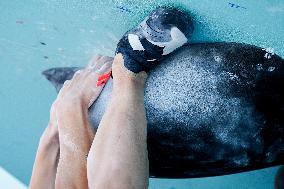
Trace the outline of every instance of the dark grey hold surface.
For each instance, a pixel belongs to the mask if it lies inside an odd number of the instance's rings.
[[[183,47],[165,59],[154,69],[150,71],[145,90],[145,105],[147,113],[148,129],[148,146],[150,165],[150,175],[154,177],[182,178],[212,176],[230,174],[284,164],[284,60],[278,56],[258,47],[250,45],[237,43],[209,43],[207,44],[194,44]],[[97,100],[90,109],[90,117],[93,126],[97,127],[110,98],[112,87],[112,81],[110,80]],[[53,68],[42,73],[53,83],[58,91],[65,80],[70,79],[78,68]]]

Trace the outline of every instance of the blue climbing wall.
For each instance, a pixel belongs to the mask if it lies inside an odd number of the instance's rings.
[[[194,33],[192,43],[222,41],[244,42],[262,47],[272,52],[284,57],[284,0],[278,0],[193,0],[107,0],[103,1],[95,0],[29,0],[25,1],[17,0],[0,0],[0,63],[1,67],[0,76],[0,166],[4,168],[26,184],[28,183],[39,138],[48,121],[49,108],[56,95],[54,90],[51,86],[40,74],[42,70],[52,67],[63,66],[84,66],[94,53],[100,53],[106,55],[113,55],[118,40],[124,33],[142,20],[145,15],[158,6],[171,5],[185,7],[194,17],[196,29]],[[273,179],[275,172],[275,168],[227,176],[198,179],[185,179],[179,180],[157,179],[151,179],[150,189],[181,189],[190,188],[194,189],[205,188],[255,188],[262,189],[273,188]],[[0,185],[0,189],[6,188]]]

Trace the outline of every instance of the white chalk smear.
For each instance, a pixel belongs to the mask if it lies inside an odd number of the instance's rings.
[[[214,56],[214,60],[219,63],[222,61],[221,57],[217,56]]]
[[[150,59],[152,60],[148,60],[146,61],[153,62],[151,61],[156,61],[156,59]]]
[[[268,48],[264,48],[261,50],[266,51],[265,55],[264,56],[265,58],[270,59],[275,53],[273,48],[269,47]]]

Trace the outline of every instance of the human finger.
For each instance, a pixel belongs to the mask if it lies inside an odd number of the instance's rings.
[[[105,64],[109,62],[112,62],[113,60],[113,58],[111,57],[106,56],[102,56],[100,59],[93,63],[88,65],[87,68],[88,69],[98,70],[99,69]]]
[[[95,65],[99,60],[102,56],[103,58],[103,55],[97,54],[99,55],[94,55],[96,56],[92,57],[90,61],[86,67],[86,68],[90,68],[90,69],[95,66]]]
[[[72,78],[72,79],[77,78],[79,77],[82,72],[82,70],[77,70],[79,71],[76,71]]]

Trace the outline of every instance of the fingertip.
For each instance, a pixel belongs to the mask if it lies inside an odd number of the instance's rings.
[[[107,62],[111,62],[115,59],[113,57],[105,56],[104,55],[101,59],[102,61]]]
[[[87,68],[91,68],[95,66],[99,60],[104,56],[100,54],[96,54],[98,55],[93,56],[90,61],[88,65],[87,64]]]
[[[115,58],[114,56],[114,61],[122,61],[123,59],[123,55],[121,53],[117,53],[119,54],[116,54]]]
[[[104,56],[100,54],[96,54],[98,55],[95,55],[95,59],[98,60]]]
[[[106,62],[106,63],[99,68],[100,69],[95,70],[96,73],[100,75],[102,74],[109,73],[107,72],[111,71],[112,65],[113,62]]]
[[[118,65],[124,62],[124,59],[122,54],[120,53],[116,54],[116,56],[114,58],[113,62],[113,66],[114,66]]]

